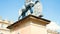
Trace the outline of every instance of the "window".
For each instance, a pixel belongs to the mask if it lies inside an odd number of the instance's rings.
[[[3,33],[0,29],[0,34],[4,34]]]
[[[19,32],[16,34],[21,34]]]
[[[1,31],[0,34],[3,34]]]
[[[6,29],[7,25],[5,24],[1,24],[1,28]]]
[[[3,24],[3,27],[6,28],[7,26],[7,24]]]
[[[1,23],[0,25],[0,29],[1,28],[5,29],[7,26],[6,24]]]

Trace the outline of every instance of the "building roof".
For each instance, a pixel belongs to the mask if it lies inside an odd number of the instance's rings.
[[[48,22],[45,24],[49,24],[50,20],[45,19],[40,17],[38,17],[31,15],[29,15],[24,18],[15,22],[15,23],[7,27],[8,29],[12,29],[11,28],[15,26],[13,25],[17,25],[15,24],[19,23],[25,19],[32,17],[38,19]]]

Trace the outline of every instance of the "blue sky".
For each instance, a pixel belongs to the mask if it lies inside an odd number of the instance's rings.
[[[2,19],[6,19],[16,21],[18,18],[18,12],[21,7],[22,9],[23,3],[24,5],[24,0],[0,0],[0,16],[2,16]],[[60,25],[60,0],[40,0],[43,6],[43,10],[42,13],[44,16],[44,18],[55,22],[59,25]]]

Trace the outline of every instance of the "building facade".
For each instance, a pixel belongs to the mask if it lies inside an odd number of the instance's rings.
[[[12,21],[4,20],[0,20],[0,34],[10,34],[10,30],[6,28],[8,26],[12,24]]]

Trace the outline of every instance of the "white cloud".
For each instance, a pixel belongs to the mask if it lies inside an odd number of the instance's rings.
[[[52,30],[56,31],[60,30],[60,26],[55,23],[57,22],[50,22],[52,23],[48,24],[46,28]]]

